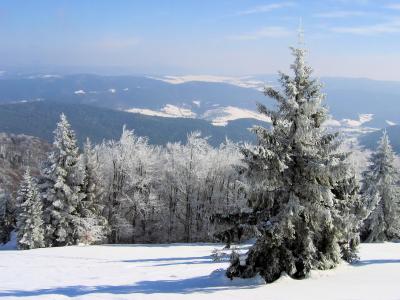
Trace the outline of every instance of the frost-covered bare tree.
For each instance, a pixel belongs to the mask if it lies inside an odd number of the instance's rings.
[[[18,207],[17,212],[17,222],[16,226],[17,236],[17,244],[19,249],[31,249],[44,247],[44,236],[42,203],[38,189],[32,177],[31,177],[29,168],[28,167],[22,181],[18,193],[17,203]]]
[[[209,232],[215,229],[210,221],[210,217],[216,212],[226,212],[231,209],[239,209],[244,203],[244,195],[240,191],[238,181],[238,174],[234,166],[240,163],[240,154],[236,145],[228,142],[217,148],[211,147],[205,138],[196,133],[190,135],[186,144],[176,143],[161,147],[149,145],[146,139],[138,137],[131,131],[124,129],[120,141],[106,142],[95,148],[99,159],[103,189],[102,200],[104,204],[104,214],[107,218],[111,229],[110,242],[161,242],[204,241],[213,239]]]
[[[231,265],[227,271],[228,277],[251,277],[259,274],[269,283],[280,277],[283,272],[294,278],[303,278],[313,269],[326,269],[334,267],[343,258],[350,261],[356,257],[356,248],[359,242],[358,232],[359,220],[357,214],[360,204],[358,198],[358,185],[346,160],[347,155],[338,151],[339,142],[336,134],[326,132],[321,125],[327,118],[327,110],[322,104],[324,96],[320,91],[320,85],[316,80],[311,78],[312,70],[305,62],[306,49],[300,48],[292,48],[294,63],[290,66],[295,75],[280,74],[281,90],[266,88],[265,94],[277,101],[277,110],[271,110],[263,105],[259,105],[259,111],[272,119],[272,129],[256,127],[254,131],[258,139],[258,146],[254,148],[249,147],[243,149],[246,167],[245,171],[250,182],[253,191],[250,200],[257,226],[258,236],[255,245],[251,247],[243,265],[237,255],[233,255]]]
[[[363,147],[359,142],[357,138],[343,138],[343,140],[340,147],[340,151],[349,153],[348,161],[355,173],[358,180],[362,179],[364,173],[368,167],[370,163],[369,158],[372,153],[370,149]]]
[[[229,142],[223,144],[218,148],[211,147],[205,138],[201,137],[199,132],[189,135],[186,144],[175,143],[168,144],[164,152],[162,187],[161,196],[163,195],[168,204],[167,220],[168,240],[177,240],[188,242],[210,240],[210,233],[213,229],[209,218],[216,213],[225,213],[231,210],[238,210],[244,203],[244,196],[240,191],[238,180],[239,176],[234,166],[240,164],[240,154],[236,145]]]
[[[168,195],[172,202],[169,206],[174,209],[167,213],[174,214],[172,217],[177,219],[183,227],[182,237],[185,242],[189,242],[193,240],[193,231],[192,227],[195,226],[194,221],[196,217],[194,213],[202,213],[196,209],[199,205],[201,194],[200,188],[201,178],[206,177],[207,168],[207,161],[204,160],[205,155],[209,152],[209,146],[205,139],[199,138],[199,133],[195,133],[188,136],[188,140],[186,146],[179,143],[167,145],[166,154],[167,158],[166,161],[165,176],[170,179],[169,184],[173,186],[166,188],[174,191],[174,195]],[[201,226],[199,223],[197,226]]]
[[[368,242],[378,242],[394,240],[400,238],[400,200],[399,173],[395,165],[395,155],[392,149],[387,133],[385,131],[379,142],[378,150],[371,155],[371,164],[364,173],[362,193],[364,204],[370,213],[364,224],[362,237]]]
[[[105,207],[105,213],[111,230],[110,237],[110,242],[136,242],[137,237],[143,238],[152,234],[151,229],[154,224],[151,220],[154,216],[157,206],[157,200],[153,192],[151,193],[154,182],[157,178],[155,171],[155,164],[157,160],[158,148],[148,145],[147,139],[135,136],[132,131],[124,129],[120,140],[104,143],[97,148],[98,153],[101,166],[101,170],[105,192],[103,199]]]

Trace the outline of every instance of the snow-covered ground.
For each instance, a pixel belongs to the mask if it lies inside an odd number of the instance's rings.
[[[399,281],[400,277],[400,244],[386,243],[384,244],[363,244],[360,249],[360,262],[354,265],[348,265],[344,263],[334,270],[313,272],[310,278],[305,280],[295,280],[285,277],[272,284],[265,285],[260,278],[248,280],[230,280],[224,277],[224,269],[228,266],[228,262],[214,262],[210,256],[212,250],[222,245],[205,244],[129,245],[80,246],[31,250],[27,251],[6,250],[0,251],[0,299],[69,299],[189,299],[260,299],[267,300],[292,299],[301,300],[359,299],[365,300],[372,299],[389,300],[400,299]]]
[[[196,117],[196,113],[192,112],[190,109],[176,106],[171,104],[167,104],[160,110],[159,111],[155,110],[139,108],[135,108],[127,109],[126,112],[137,113],[139,113],[145,115],[164,117],[173,118],[194,118]]]
[[[220,107],[206,111],[203,115],[202,118],[206,120],[211,121],[214,126],[226,126],[229,121],[240,119],[244,119],[248,118],[263,121],[267,123],[271,123],[271,119],[264,115],[254,111],[249,110],[231,106],[225,107]]]

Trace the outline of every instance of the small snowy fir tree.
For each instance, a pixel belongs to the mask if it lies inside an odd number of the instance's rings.
[[[394,240],[400,238],[400,190],[398,185],[399,175],[397,170],[394,164],[395,158],[387,133],[384,132],[376,152],[372,154],[371,159],[372,163],[364,173],[363,187],[362,192],[365,207],[371,212],[365,222],[362,235],[366,242],[378,242]]]
[[[106,218],[102,216],[103,209],[103,205],[101,205],[101,201],[103,190],[100,182],[101,176],[99,169],[99,164],[96,153],[93,149],[90,141],[88,138],[84,146],[84,151],[81,157],[81,163],[84,170],[84,179],[82,184],[81,191],[85,197],[78,203],[77,209],[78,213],[77,224],[77,239],[79,243],[89,244],[104,240],[107,234],[107,223]]]
[[[17,205],[18,205],[17,214],[17,224],[16,228],[17,232],[17,242],[18,248],[23,250],[44,247],[44,235],[42,213],[42,204],[38,189],[30,174],[29,168],[25,173],[18,192]]]
[[[49,160],[46,164],[41,182],[43,193],[45,232],[45,238],[47,246],[60,246],[77,244],[77,217],[78,219],[77,208],[78,204],[84,196],[81,192],[81,187],[83,179],[83,173],[79,163],[79,151],[74,132],[69,124],[65,115],[61,114],[59,122],[54,133],[55,134],[53,146],[53,150],[50,155]]]
[[[265,90],[266,95],[277,101],[277,109],[273,111],[260,104],[259,112],[271,118],[273,128],[269,129],[258,127],[253,128],[258,140],[258,147],[247,147],[243,148],[244,160],[247,166],[244,171],[247,175],[252,192],[250,202],[253,211],[251,220],[256,220],[257,240],[248,252],[245,262],[241,262],[238,254],[233,254],[226,276],[247,278],[260,274],[268,283],[277,280],[283,272],[294,278],[305,278],[312,269],[327,269],[335,267],[343,257],[350,261],[356,258],[356,248],[359,242],[358,230],[359,222],[355,213],[360,205],[358,196],[358,186],[352,171],[346,161],[347,154],[337,150],[340,144],[337,134],[326,132],[321,125],[328,118],[327,110],[322,104],[324,96],[320,91],[320,84],[311,77],[312,70],[305,62],[305,50],[301,47],[292,49],[295,60],[291,67],[294,72],[294,77],[280,73],[281,91],[271,88]]]

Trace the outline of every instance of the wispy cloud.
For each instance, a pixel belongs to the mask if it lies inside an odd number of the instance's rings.
[[[243,34],[228,36],[228,39],[235,40],[257,40],[267,38],[275,38],[284,37],[289,35],[293,32],[291,31],[290,31],[286,28],[278,26],[268,26],[270,27],[265,27],[253,32]]]
[[[333,2],[338,2],[344,4],[350,4],[354,5],[355,4],[362,5],[366,5],[370,3],[372,1],[370,0],[333,0]]]
[[[120,50],[129,49],[136,46],[140,43],[140,39],[139,39],[135,37],[117,37],[119,38],[112,37],[108,37],[97,41],[96,43],[96,47],[101,48],[107,50]]]
[[[400,31],[400,20],[394,20],[394,21],[363,26],[336,27],[331,28],[331,31],[339,33],[343,33],[359,35],[372,35],[390,33],[399,33]]]
[[[363,16],[367,14],[366,12],[362,11],[348,11],[342,10],[340,11],[323,12],[315,14],[314,13],[314,17],[323,18],[343,18],[350,17]]]
[[[253,7],[246,10],[240,11],[235,14],[236,15],[248,15],[260,13],[264,13],[269,12],[274,10],[292,6],[295,4],[292,2],[281,2],[279,3],[274,3],[263,5]]]
[[[385,8],[396,10],[400,10],[400,3],[392,3],[385,5]]]

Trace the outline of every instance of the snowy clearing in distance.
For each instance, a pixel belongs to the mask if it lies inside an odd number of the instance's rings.
[[[193,112],[189,109],[181,107],[176,106],[171,104],[167,104],[159,111],[149,109],[137,108],[133,108],[125,110],[126,112],[143,114],[144,115],[155,116],[173,118],[195,118],[197,114]]]
[[[382,244],[362,244],[360,248],[360,262],[354,265],[343,263],[335,269],[327,271],[314,271],[307,280],[294,280],[288,277],[283,277],[271,284],[266,285],[261,278],[228,280],[224,275],[228,262],[214,262],[210,256],[212,250],[223,246],[212,244],[124,245],[78,246],[39,249],[23,251],[0,251],[0,265],[2,269],[0,273],[0,299],[69,299],[175,299],[252,299],[275,300],[302,299],[313,300],[348,299],[357,300],[380,299],[391,300],[400,299],[398,283],[400,276],[400,243],[384,243]]]
[[[229,121],[241,119],[253,119],[263,121],[267,123],[271,123],[271,119],[268,117],[255,111],[244,109],[238,107],[230,106],[224,107],[219,107],[208,110],[199,117],[200,118],[211,122],[214,126],[224,126],[228,125]],[[125,110],[126,112],[143,114],[144,115],[164,117],[175,118],[196,118],[197,114],[189,109],[176,106],[174,105],[168,104],[159,111],[149,109],[139,108],[133,108]],[[200,101],[193,101],[193,104],[199,107],[200,105]]]
[[[171,75],[167,75],[165,76],[161,76],[157,77],[151,76],[146,76],[152,79],[159,80],[173,84],[180,84],[188,82],[198,81],[202,82],[223,83],[227,83],[233,85],[239,86],[240,87],[256,89],[256,90],[263,91],[265,86],[267,83],[260,80],[255,79],[251,76],[243,76],[239,77],[229,76],[204,75],[183,75],[179,76]]]
[[[230,120],[231,121],[241,119],[248,119],[246,118],[253,119],[263,121],[271,124],[271,119],[268,117],[255,111],[240,108],[231,106],[221,107],[213,109],[206,111],[201,118],[210,121],[215,126],[226,126]]]

